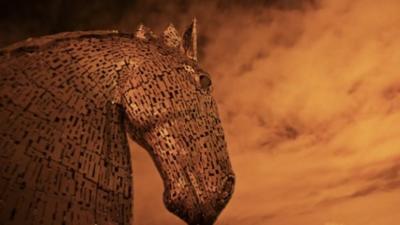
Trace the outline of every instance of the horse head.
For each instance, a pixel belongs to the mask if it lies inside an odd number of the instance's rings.
[[[164,186],[164,202],[168,210],[175,214],[191,225],[202,225],[213,224],[217,217],[229,200],[232,194],[235,179],[228,156],[227,147],[218,113],[216,102],[212,96],[212,87],[211,76],[199,66],[197,59],[197,44],[196,21],[194,20],[181,38],[172,24],[158,37],[147,28],[141,25],[136,34],[140,46],[145,46],[141,55],[133,61],[131,73],[124,77],[122,98],[121,102],[126,112],[129,135],[149,152],[163,180]]]

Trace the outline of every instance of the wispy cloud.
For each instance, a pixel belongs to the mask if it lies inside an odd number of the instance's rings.
[[[221,225],[235,224],[286,225],[300,224],[315,225],[366,225],[397,225],[400,218],[397,211],[400,200],[400,30],[400,4],[398,0],[341,0],[299,1],[290,0],[278,1],[224,1],[143,1],[139,0],[120,8],[90,16],[90,10],[73,18],[87,18],[75,28],[97,28],[111,24],[115,28],[132,32],[141,21],[159,32],[172,21],[182,30],[195,15],[199,20],[201,56],[200,63],[213,76],[214,92],[227,136],[228,144],[237,178],[236,190],[232,200],[217,223]],[[148,157],[143,152],[135,150],[135,208],[136,224],[180,224],[179,220],[168,213],[161,203],[162,183]],[[35,23],[18,26],[18,31],[2,21],[0,25],[3,29],[0,44],[30,34],[29,30],[42,29]],[[58,30],[44,25],[42,33]],[[64,28],[74,28],[71,24],[66,23]],[[96,16],[104,18],[96,22]]]

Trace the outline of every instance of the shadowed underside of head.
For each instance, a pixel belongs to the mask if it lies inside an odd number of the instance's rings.
[[[130,126],[133,127],[131,134],[136,141],[145,146],[151,155],[163,179],[165,188],[164,201],[167,208],[188,223],[193,225],[200,224],[204,225],[213,224],[217,217],[228,201],[233,191],[234,181],[234,176],[229,159],[225,140],[215,101],[211,95],[212,87],[210,75],[199,67],[197,62],[196,27],[195,19],[181,38],[173,25],[169,26],[159,38],[146,27],[140,26],[136,34],[137,38],[145,42],[152,42],[147,58],[137,65],[129,79],[147,79],[137,87],[128,87],[123,95],[123,104],[129,119]]]

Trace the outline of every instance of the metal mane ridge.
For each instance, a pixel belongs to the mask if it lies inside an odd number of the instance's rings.
[[[28,38],[24,40],[10,45],[0,49],[0,56],[9,55],[13,55],[19,53],[34,52],[41,49],[45,48],[60,42],[65,41],[77,39],[92,38],[101,38],[118,37],[122,37],[134,39],[136,34],[132,33],[125,33],[115,30],[97,30],[95,31],[78,31],[57,33],[57,34],[43,36],[35,38]]]

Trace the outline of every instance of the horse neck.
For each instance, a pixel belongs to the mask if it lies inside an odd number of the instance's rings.
[[[139,52],[137,41],[131,34],[124,34],[112,31],[94,31],[92,32],[74,32],[57,34],[23,41],[4,48],[0,50],[0,65],[7,67],[13,66],[17,67],[22,71],[29,71],[28,77],[35,79],[45,88],[51,88],[55,85],[66,86],[66,88],[72,88],[76,92],[104,100],[118,101],[118,95],[117,84],[122,76],[126,77],[126,73],[131,69],[129,64],[136,58],[135,52]]]

